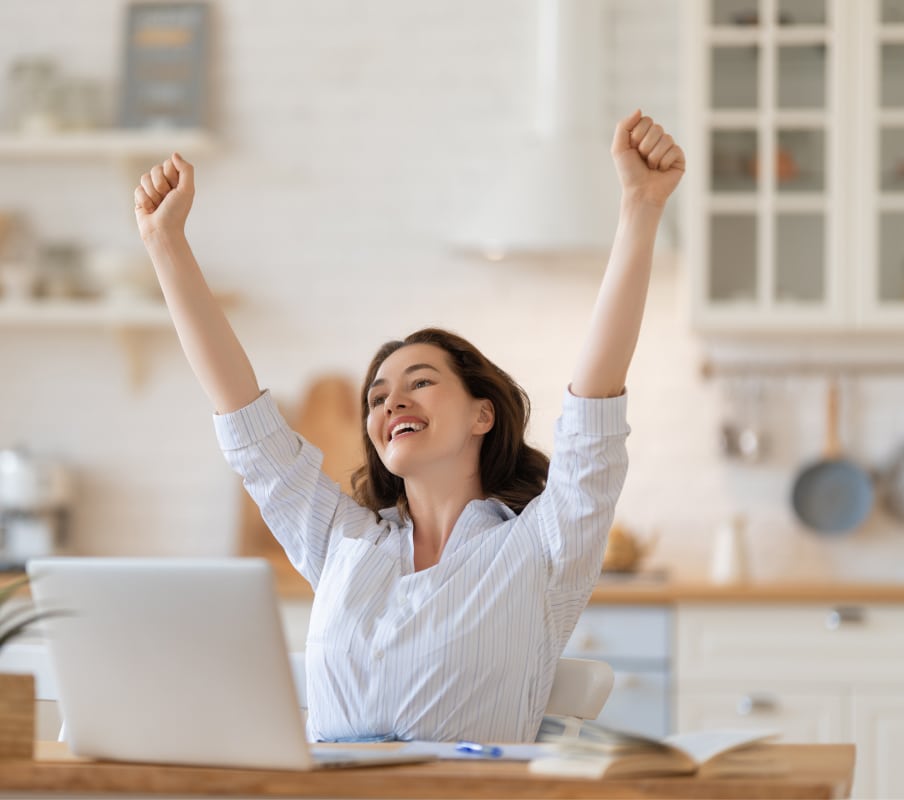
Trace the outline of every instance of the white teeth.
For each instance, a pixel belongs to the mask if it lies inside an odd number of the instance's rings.
[[[396,437],[397,434],[407,432],[416,432],[424,429],[425,425],[420,423],[404,422],[393,428],[390,432],[390,440]]]

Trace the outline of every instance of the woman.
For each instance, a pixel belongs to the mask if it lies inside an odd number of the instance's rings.
[[[355,476],[355,500],[345,495],[320,471],[321,453],[288,428],[267,392],[261,391],[245,353],[207,287],[183,232],[193,197],[193,168],[176,154],[144,175],[135,191],[136,218],[188,360],[216,410],[214,421],[221,446],[293,563],[316,590],[306,649],[310,735],[326,741],[399,739],[532,741],[539,727],[558,660],[597,578],[614,509],[627,469],[624,379],[636,345],[649,279],[655,235],[665,203],[684,173],[684,153],[660,127],[638,110],[617,125],[611,150],[622,186],[620,217],[612,252],[557,427],[551,463],[523,442],[528,406],[520,387],[463,339],[433,328],[383,346],[372,362],[361,393],[367,463]]]

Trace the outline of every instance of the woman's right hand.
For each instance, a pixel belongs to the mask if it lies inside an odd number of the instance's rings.
[[[172,157],[155,166],[147,173],[141,176],[140,183],[134,193],[136,219],[141,237],[145,240],[158,234],[183,234],[186,220],[192,205],[194,190],[193,166],[186,161],[177,153],[173,153]]]

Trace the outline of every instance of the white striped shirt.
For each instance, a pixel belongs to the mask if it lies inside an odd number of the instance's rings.
[[[473,500],[464,508],[436,565],[415,572],[411,520],[402,521],[394,508],[375,514],[347,497],[321,470],[322,453],[289,428],[268,392],[243,409],[214,418],[220,445],[291,561],[316,590],[306,646],[309,735],[318,740],[388,735],[403,739],[442,740],[533,741],[541,722],[559,657],[598,578],[608,531],[627,470],[625,396],[607,399],[580,399],[566,391],[562,415],[557,422],[547,487],[517,516],[499,500]]]

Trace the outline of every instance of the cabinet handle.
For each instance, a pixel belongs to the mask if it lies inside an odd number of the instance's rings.
[[[620,689],[635,689],[640,687],[643,683],[641,676],[636,673],[616,673],[614,682],[616,687]]]
[[[825,626],[827,630],[837,630],[844,625],[857,624],[861,624],[865,622],[866,615],[863,607],[851,606],[839,606],[830,610],[826,616],[825,621]]]
[[[748,694],[741,697],[737,703],[736,708],[738,716],[748,716],[758,713],[775,713],[778,709],[779,705],[776,699],[770,696],[753,694]]]

